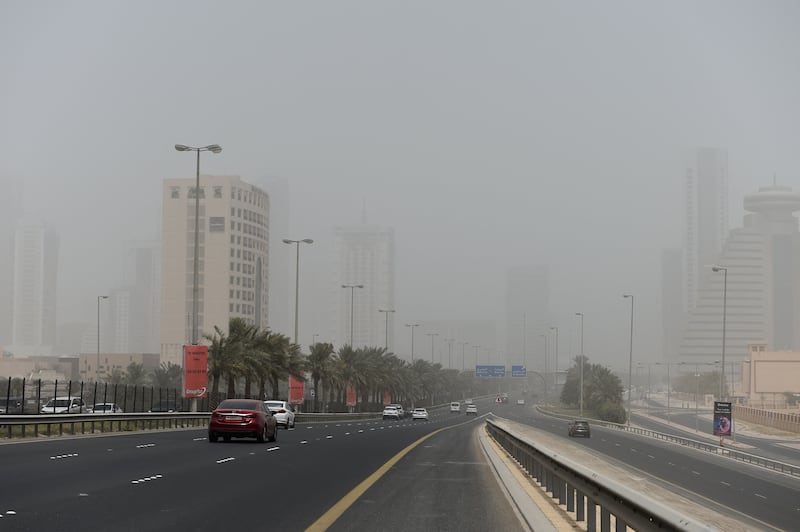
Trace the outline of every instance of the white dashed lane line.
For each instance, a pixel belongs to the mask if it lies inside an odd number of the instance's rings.
[[[269,448],[265,451],[270,452],[276,451],[280,449],[280,447],[276,446],[274,447]]]
[[[9,510],[4,513],[0,513],[0,518],[2,518],[6,516],[12,516],[16,515],[16,511],[12,510]]]
[[[149,482],[154,480],[163,478],[163,475],[157,474],[159,475],[155,475],[134,480],[131,481],[131,484],[139,484]]]
[[[153,447],[157,444],[151,443],[147,444],[141,444],[136,446],[136,448],[142,449],[143,448],[148,448]]]
[[[767,498],[767,497],[761,494],[757,493],[753,494],[757,497],[761,498],[766,500]]]
[[[232,461],[236,460],[235,459],[234,457],[229,457],[227,458],[221,459],[216,461],[217,464],[220,464]]]
[[[54,456],[50,456],[50,460],[56,460],[68,458],[77,457],[79,453],[70,453],[68,454],[58,455]]]

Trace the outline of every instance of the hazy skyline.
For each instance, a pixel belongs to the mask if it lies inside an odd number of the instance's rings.
[[[690,150],[697,146],[723,147],[729,154],[730,228],[741,226],[743,196],[776,178],[779,184],[800,187],[800,163],[797,156],[800,80],[800,4],[793,1],[631,2],[593,3],[537,2],[431,2],[427,3],[347,2],[292,4],[273,2],[5,2],[0,5],[0,127],[2,188],[15,179],[24,182],[24,214],[53,223],[60,235],[58,317],[92,321],[96,295],[106,293],[122,281],[124,242],[158,238],[162,179],[194,176],[194,158],[173,150],[173,144],[221,144],[222,154],[202,156],[202,173],[234,175],[259,186],[269,177],[287,179],[290,194],[290,238],[314,238],[301,256],[301,343],[306,346],[327,324],[335,226],[358,223],[365,200],[368,222],[394,227],[396,254],[396,352],[411,350],[403,323],[454,320],[502,320],[505,308],[505,271],[516,266],[547,265],[550,270],[550,308],[561,333],[562,358],[574,352],[575,311],[585,313],[585,352],[593,360],[614,365],[627,353],[629,308],[622,293],[636,294],[635,357],[648,360],[660,354],[660,250],[682,245],[682,179]]]

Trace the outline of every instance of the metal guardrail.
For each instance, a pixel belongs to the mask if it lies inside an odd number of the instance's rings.
[[[210,413],[204,412],[170,412],[164,413],[71,414],[7,415],[0,416],[0,435],[8,438],[46,436],[69,434],[75,435],[99,432],[145,430],[207,426]],[[19,427],[18,432],[14,427]]]
[[[654,500],[646,498],[640,493],[602,476],[586,467],[514,434],[499,426],[491,420],[486,420],[486,426],[492,438],[510,454],[524,470],[540,484],[560,504],[566,506],[568,512],[575,512],[578,523],[585,521],[587,530],[591,532],[598,528],[598,511],[600,529],[606,531],[611,530],[612,516],[615,523],[615,530],[626,530],[627,525],[636,530],[707,531],[711,529],[704,525],[687,518]]]
[[[717,444],[700,441],[684,437],[667,434],[647,429],[587,418],[594,425],[601,426],[612,429],[619,430],[684,446],[747,463],[767,469],[787,474],[796,477],[800,477],[800,466],[777,461],[728,447],[724,447]],[[573,417],[542,411],[551,416],[569,420],[574,419]]]

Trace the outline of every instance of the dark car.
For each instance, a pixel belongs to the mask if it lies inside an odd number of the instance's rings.
[[[274,442],[277,438],[277,424],[274,417],[263,401],[252,399],[228,399],[221,402],[211,414],[208,431],[208,441],[212,443],[217,442],[220,435],[226,443],[233,437],[239,438],[250,437],[254,438],[260,443],[267,441]]]
[[[573,437],[582,436],[590,439],[591,435],[590,427],[588,421],[577,420],[569,423],[568,436]]]

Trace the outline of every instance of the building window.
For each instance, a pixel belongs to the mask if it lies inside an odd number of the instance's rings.
[[[179,187],[175,186],[174,187],[170,187],[170,191],[171,199],[179,199],[180,195],[179,191]]]
[[[222,187],[220,186],[215,186],[213,187],[214,191],[214,198],[222,199]]]

